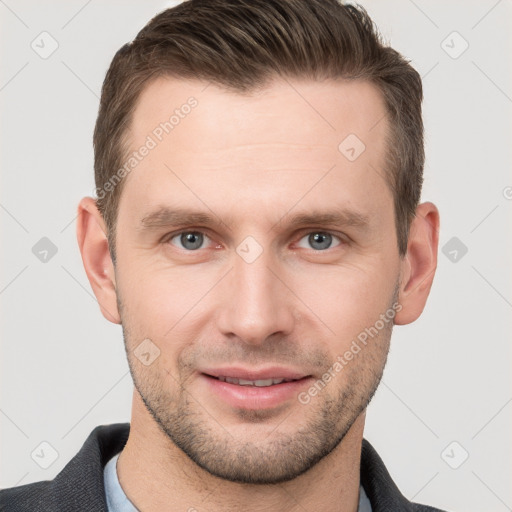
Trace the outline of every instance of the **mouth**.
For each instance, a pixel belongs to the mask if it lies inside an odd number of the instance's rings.
[[[242,386],[267,387],[280,384],[287,382],[294,382],[301,379],[274,378],[263,379],[259,379],[253,380],[237,378],[226,376],[219,376],[217,377],[209,375],[207,376],[214,378],[226,383]]]
[[[312,375],[307,375],[302,372],[283,368],[274,367],[261,370],[256,370],[237,368],[206,369],[200,372],[201,381],[207,386],[205,390],[212,398],[220,399],[224,403],[236,409],[271,409],[287,403],[292,403],[293,399],[297,397],[299,393],[312,383],[313,379]]]

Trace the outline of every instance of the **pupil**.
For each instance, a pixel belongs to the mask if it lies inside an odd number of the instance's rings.
[[[190,233],[185,233],[181,235],[181,242],[183,246],[188,249],[193,249],[191,250],[198,249],[202,244],[202,234],[200,233],[188,232]]]
[[[315,249],[322,250],[329,248],[332,242],[332,236],[327,233],[315,233],[309,235],[309,242],[311,246]]]

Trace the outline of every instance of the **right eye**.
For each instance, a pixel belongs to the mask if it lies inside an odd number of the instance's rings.
[[[200,249],[205,241],[210,239],[207,236],[200,232],[196,231],[187,231],[176,234],[169,239],[169,243],[174,245],[181,249],[189,251],[194,251]]]

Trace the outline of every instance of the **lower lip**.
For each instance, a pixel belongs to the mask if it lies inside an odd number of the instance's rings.
[[[252,410],[273,408],[278,406],[289,400],[296,398],[300,391],[310,385],[311,377],[306,377],[299,380],[277,384],[265,387],[249,386],[244,386],[225,382],[213,377],[202,374],[201,376],[212,392],[232,407]]]

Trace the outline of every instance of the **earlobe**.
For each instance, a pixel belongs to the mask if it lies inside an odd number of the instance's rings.
[[[438,241],[439,235],[439,213],[437,207],[429,201],[419,205],[416,211],[416,215],[411,224],[410,228],[407,251],[402,264],[399,299],[402,309],[395,317],[395,324],[402,325],[415,321],[421,314],[425,306],[433,281],[437,264]]]
[[[106,232],[106,227],[102,216],[97,207],[94,198],[86,197],[80,201],[78,208],[77,229],[77,239],[85,271],[98,302],[102,313],[106,319],[119,325],[121,321],[117,305],[117,301],[114,266],[111,258]]]

